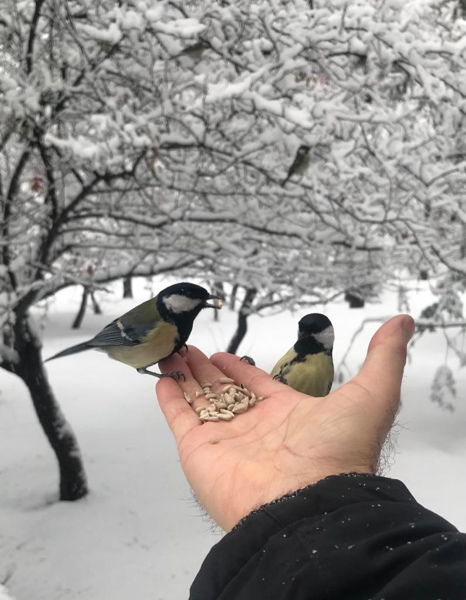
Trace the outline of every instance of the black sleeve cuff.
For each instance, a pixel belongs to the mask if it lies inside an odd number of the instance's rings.
[[[292,600],[341,598],[366,600],[433,599],[464,600],[466,596],[466,538],[445,520],[419,505],[401,481],[369,475],[346,474],[330,477],[259,508],[245,518],[211,550],[191,588],[191,600],[209,600],[287,599]]]

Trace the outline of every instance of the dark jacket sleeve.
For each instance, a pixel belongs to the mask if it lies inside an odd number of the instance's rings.
[[[456,600],[466,600],[466,536],[445,520],[417,503],[401,481],[370,475],[347,474],[329,477],[315,484],[262,507],[250,514],[211,550],[191,588],[190,600]]]

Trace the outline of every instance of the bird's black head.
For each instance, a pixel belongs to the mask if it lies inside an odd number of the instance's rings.
[[[334,341],[334,331],[331,321],[326,316],[319,313],[312,313],[305,316],[299,321],[298,328],[298,340],[302,340],[310,337],[327,352],[331,352]]]
[[[300,156],[308,154],[310,150],[310,146],[306,145],[301,145],[299,148],[298,152]]]
[[[221,308],[221,299],[217,296],[212,295],[205,289],[198,285],[186,282],[182,282],[168,287],[161,291],[157,296],[157,308],[162,311],[162,314],[168,314],[174,316],[186,314],[190,314],[194,319],[201,310],[206,307]],[[207,300],[215,300],[215,303],[209,304]]]
[[[217,296],[212,295],[205,289],[198,285],[187,282],[183,282],[168,287],[159,292],[156,299],[157,308],[162,318],[175,324],[178,329],[180,342],[179,347],[183,346],[187,340],[191,332],[194,320],[198,315],[201,310],[207,307],[216,308],[221,308],[222,304],[222,300]],[[208,300],[215,300],[210,304]]]

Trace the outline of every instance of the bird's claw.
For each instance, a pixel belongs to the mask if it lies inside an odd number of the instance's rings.
[[[162,376],[166,377],[170,377],[176,381],[180,381],[181,380],[186,381],[186,377],[185,374],[181,371],[171,371],[166,373]]]
[[[285,378],[280,374],[278,374],[274,376],[273,379],[278,381],[286,385],[287,385],[287,382]]]
[[[246,355],[240,358],[240,361],[244,361],[248,363],[248,364],[252,366],[256,366],[256,364],[253,358],[250,357]]]
[[[172,371],[165,373],[160,374],[150,371],[146,368],[137,368],[137,372],[141,374],[147,374],[159,378],[159,379],[169,377],[177,381],[181,380],[185,381],[186,377],[182,371]]]

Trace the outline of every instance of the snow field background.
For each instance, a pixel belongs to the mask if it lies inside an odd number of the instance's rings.
[[[58,400],[79,441],[91,488],[89,497],[77,503],[57,503],[57,464],[37,421],[26,389],[19,379],[0,370],[0,582],[9,575],[7,586],[16,600],[128,600],[167,600],[188,598],[188,588],[210,547],[220,539],[195,505],[179,465],[176,448],[154,395],[155,380],[92,351],[48,363],[47,369]],[[445,517],[462,530],[466,530],[464,503],[466,496],[465,462],[466,458],[466,370],[458,370],[454,357],[447,355],[442,333],[424,335],[414,346],[404,376],[401,410],[392,436],[398,440],[387,475],[402,479],[420,503]],[[238,352],[253,356],[260,367],[269,371],[276,360],[294,343],[298,319],[307,312],[322,311],[332,320],[336,333],[334,356],[337,366],[362,318],[387,317],[398,313],[395,293],[386,293],[381,302],[351,311],[344,302],[268,317],[250,317],[248,334]],[[93,336],[104,325],[152,295],[144,279],[135,283],[135,299],[121,300],[121,284],[114,285],[114,293],[100,296],[104,314],[96,316],[89,310],[81,330],[69,329],[81,300],[81,288],[64,290],[37,316],[44,331],[44,357]],[[199,346],[207,355],[225,349],[236,325],[236,315],[224,307],[215,323],[211,311],[203,311],[196,321],[189,343]],[[443,411],[429,400],[431,382],[436,369],[446,361],[455,371],[458,393],[453,414]],[[354,346],[347,361],[353,372],[362,364],[369,340],[378,324],[367,324]],[[431,297],[424,281],[409,293],[411,314],[416,317]],[[154,294],[172,280],[153,282]]]

